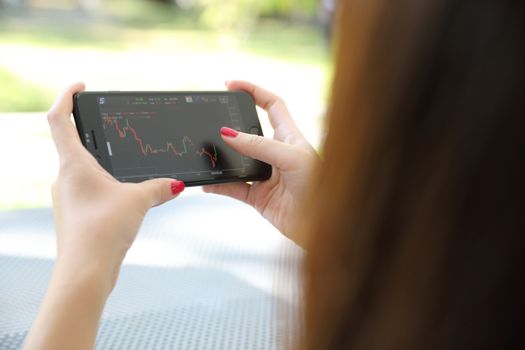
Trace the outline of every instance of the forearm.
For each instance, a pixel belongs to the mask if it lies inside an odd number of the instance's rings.
[[[74,96],[84,90],[84,85],[80,83],[73,85],[64,91],[49,111],[48,117],[51,133],[59,155],[59,165],[58,177],[52,189],[52,194],[57,234],[57,261],[49,287],[39,312],[25,343],[25,349],[88,349],[94,346],[99,322],[105,303],[116,281],[122,260],[133,242],[143,219],[149,209],[174,198],[185,188],[182,182],[169,178],[151,179],[138,184],[121,183],[108,173],[83,146],[71,118]]]
[[[92,349],[95,341],[99,322],[105,302],[111,291],[112,285],[110,274],[99,267],[91,266],[86,267],[79,271],[62,264],[57,263],[47,292],[36,319],[26,340],[24,349]]]

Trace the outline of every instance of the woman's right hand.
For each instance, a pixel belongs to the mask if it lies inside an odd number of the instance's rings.
[[[203,191],[229,196],[242,201],[252,206],[281,232],[301,246],[305,238],[294,235],[293,228],[303,196],[308,188],[313,166],[318,159],[318,155],[302,134],[292,118],[283,100],[274,94],[248,82],[238,81],[230,81],[225,84],[229,90],[243,90],[251,94],[255,100],[256,104],[267,112],[274,131],[273,139],[240,132],[229,128],[221,128],[221,134],[225,143],[241,154],[267,163],[272,166],[272,175],[268,180],[251,184],[245,183],[230,183],[204,186]]]

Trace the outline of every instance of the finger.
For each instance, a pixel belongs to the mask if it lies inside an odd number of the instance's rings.
[[[207,185],[202,188],[204,192],[227,196],[236,199],[245,203],[250,204],[248,201],[248,196],[250,189],[251,185],[244,183],[228,183],[226,184]]]
[[[152,207],[160,205],[170,200],[175,198],[183,191],[185,187],[184,182],[176,180],[165,178],[159,178],[145,181],[136,185],[145,193],[148,203],[148,207]]]
[[[267,111],[272,127],[275,129],[282,127],[286,127],[291,132],[299,132],[298,128],[290,114],[286,105],[282,98],[263,88],[249,82],[236,80],[226,82],[227,90],[242,90],[247,92],[252,95],[257,105]]]
[[[48,113],[48,121],[53,139],[60,157],[65,155],[65,154],[74,150],[78,150],[82,146],[76,129],[71,120],[71,115],[73,108],[73,95],[81,91],[85,88],[83,83],[76,83],[65,90],[57,99],[51,108]]]
[[[236,151],[241,154],[267,163],[275,167],[283,170],[292,167],[294,167],[297,160],[297,147],[283,142],[261,136],[241,132],[225,127],[221,128],[221,134],[224,141],[232,148]]]

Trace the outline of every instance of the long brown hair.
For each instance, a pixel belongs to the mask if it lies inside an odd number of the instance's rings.
[[[336,66],[329,113],[328,133],[304,218],[297,229],[308,238],[304,271],[305,301],[305,329],[299,349],[466,349],[523,347],[524,341],[518,321],[524,316],[525,180],[525,44],[525,3],[502,0],[487,1],[429,0],[340,0],[337,32]]]

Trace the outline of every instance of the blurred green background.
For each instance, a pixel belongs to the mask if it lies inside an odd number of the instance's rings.
[[[334,1],[302,0],[86,0],[74,1],[0,0],[0,155],[2,162],[0,177],[0,209],[50,206],[50,186],[56,174],[57,160],[46,122],[45,113],[60,90],[74,81],[85,81],[88,90],[223,90],[225,80],[234,79],[249,80],[277,93],[285,99],[294,117],[309,140],[317,146],[322,135],[323,118],[330,81],[331,65],[329,34]],[[264,112],[259,111],[265,134],[272,134]]]

